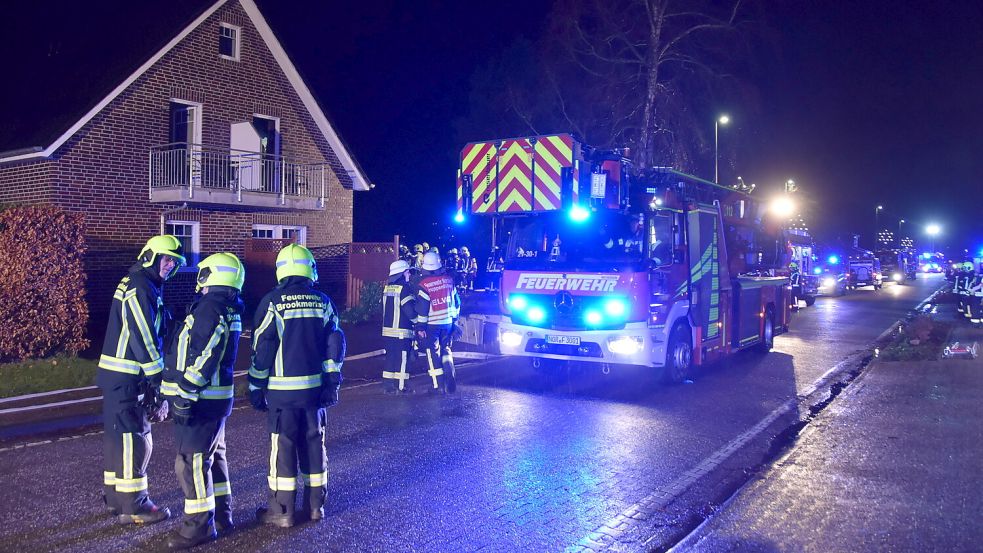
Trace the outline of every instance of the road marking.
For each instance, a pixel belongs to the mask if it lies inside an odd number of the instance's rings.
[[[614,544],[636,519],[641,513],[648,517],[657,510],[665,507],[697,481],[718,467],[732,455],[766,429],[779,418],[796,410],[800,402],[808,398],[845,365],[856,361],[866,355],[866,350],[859,354],[852,355],[826,372],[809,387],[806,393],[797,395],[796,399],[789,400],[775,409],[751,428],[736,437],[692,468],[665,486],[660,487],[600,526],[565,551],[573,552],[590,550],[607,549]],[[920,309],[932,300],[938,292],[942,290],[943,285],[917,305],[915,309]],[[901,321],[897,321],[876,339],[874,344],[892,331]],[[642,544],[647,547],[652,538]]]

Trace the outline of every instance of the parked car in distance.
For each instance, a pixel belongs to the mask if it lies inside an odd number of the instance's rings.
[[[827,272],[817,276],[818,284],[816,296],[841,296],[845,294],[847,290],[847,276],[843,273]]]

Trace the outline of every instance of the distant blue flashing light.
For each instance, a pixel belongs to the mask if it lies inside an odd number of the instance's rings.
[[[925,259],[930,259],[934,256],[929,252],[924,252],[923,254],[922,252],[922,257]]]
[[[454,219],[454,221],[459,224],[461,224],[465,222],[465,218],[464,214],[460,211],[459,211],[455,214]]]
[[[817,275],[822,273],[823,271],[821,267],[816,267],[813,269],[813,273]]]
[[[569,216],[572,221],[580,223],[585,221],[590,217],[590,212],[586,208],[576,205],[571,208],[569,212]]]
[[[835,265],[839,263],[839,259],[837,255],[832,255],[828,257],[828,261],[831,265]]]

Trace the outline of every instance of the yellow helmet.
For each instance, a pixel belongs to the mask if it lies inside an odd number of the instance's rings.
[[[289,244],[280,251],[276,260],[276,275],[278,282],[290,276],[299,276],[308,278],[315,282],[318,280],[316,262],[312,254],[306,247],[296,244]]]
[[[238,257],[231,253],[224,252],[212,254],[199,263],[199,269],[197,279],[196,292],[207,286],[227,286],[242,291],[245,275],[244,268]]]
[[[138,259],[143,262],[143,266],[148,268],[153,266],[157,260],[157,255],[166,255],[172,257],[180,265],[186,264],[186,260],[183,254],[183,245],[174,235],[158,235],[149,239],[139,254]]]

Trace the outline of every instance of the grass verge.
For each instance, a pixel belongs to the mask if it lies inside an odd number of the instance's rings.
[[[93,385],[97,369],[97,361],[72,357],[54,357],[49,359],[33,360],[0,364],[0,398],[4,398],[26,394],[81,387]]]
[[[925,315],[921,315],[903,325],[899,331],[893,336],[891,342],[878,354],[881,361],[919,361],[939,359],[951,330],[951,324],[934,320]]]

